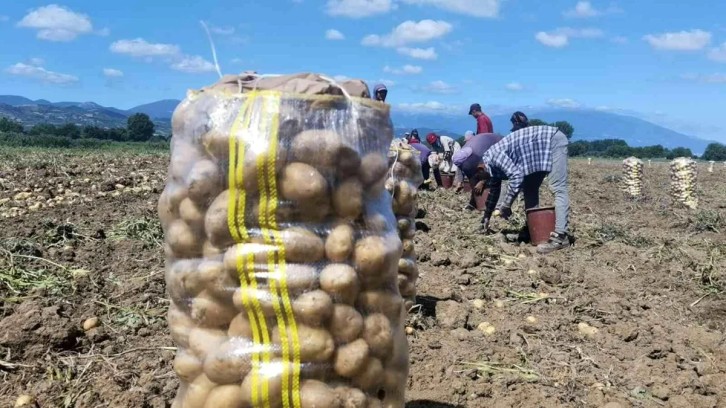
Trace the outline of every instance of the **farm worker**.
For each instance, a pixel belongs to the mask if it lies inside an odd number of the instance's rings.
[[[381,102],[385,102],[386,101],[387,93],[388,92],[387,87],[383,84],[376,84],[374,88],[374,99]]]
[[[439,160],[438,167],[441,173],[455,173],[454,185],[457,189],[460,186],[463,180],[463,175],[456,165],[453,164],[453,154],[457,152],[461,149],[461,145],[452,138],[447,136],[440,136],[432,132],[427,135],[427,141],[438,155]]]
[[[472,131],[466,131],[464,135],[465,141],[465,143],[469,141],[474,135],[474,132]]]
[[[420,152],[420,160],[424,181],[421,187],[430,185],[430,180],[432,165],[431,167],[430,156],[432,155],[432,151],[427,147],[420,143],[420,140],[417,138],[418,134],[416,130],[413,130],[409,139],[409,145]],[[437,183],[441,184],[440,174],[438,167],[433,167],[433,172]],[[416,132],[416,136],[414,136],[414,132]]]
[[[493,126],[491,120],[487,115],[483,113],[480,104],[475,103],[470,106],[469,114],[475,118],[477,123],[477,127],[476,134],[493,133]]]
[[[522,112],[518,111],[513,113],[510,119],[513,126],[510,132],[514,132],[521,129],[525,128],[529,126],[529,122],[527,116]]]
[[[512,133],[490,148],[482,157],[485,172],[489,178],[488,184],[490,191],[482,223],[483,230],[488,230],[490,219],[495,209],[499,210],[503,218],[508,219],[511,215],[511,205],[521,190],[524,196],[525,209],[537,208],[539,204],[539,189],[546,176],[555,197],[556,226],[547,243],[539,244],[537,251],[543,255],[569,246],[570,240],[567,233],[570,209],[568,185],[568,137],[556,127],[548,126],[529,126]],[[509,180],[509,190],[501,204],[497,205],[500,194],[501,182],[504,178]]]
[[[409,140],[414,139],[420,143],[421,140],[420,139],[417,129],[413,129],[410,133],[408,141]]]
[[[502,135],[491,133],[485,133],[472,136],[465,144],[464,147],[453,155],[452,161],[469,180],[472,190],[468,209],[476,209],[475,195],[481,195],[484,190],[487,177],[485,172],[479,166],[482,162],[482,158],[485,152],[502,140]]]

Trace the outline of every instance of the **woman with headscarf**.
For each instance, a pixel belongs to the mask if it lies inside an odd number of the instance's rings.
[[[475,196],[481,195],[485,188],[486,181],[488,177],[480,166],[484,153],[501,140],[503,136],[493,133],[483,133],[471,137],[465,144],[459,152],[455,153],[452,159],[453,163],[458,167],[469,180],[472,190],[469,206],[470,209],[476,209],[476,200]]]

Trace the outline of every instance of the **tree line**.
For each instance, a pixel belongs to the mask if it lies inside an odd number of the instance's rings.
[[[56,125],[45,123],[37,124],[27,129],[21,123],[5,117],[0,118],[0,143],[4,144],[24,146],[55,147],[90,146],[103,142],[164,142],[164,137],[155,136],[155,126],[147,114],[137,113],[128,118],[126,127],[106,128],[95,126],[81,126],[71,123]]]
[[[570,143],[569,148],[569,156],[574,157],[592,157],[621,158],[633,156],[643,159],[673,159],[677,157],[687,157],[698,158],[689,148],[679,147],[668,149],[661,145],[657,145],[640,147],[632,147],[628,145],[626,141],[619,139],[603,139],[605,140],[583,141],[581,140]],[[726,161],[726,145],[718,143],[711,143],[707,147],[704,153],[700,158],[704,160]]]

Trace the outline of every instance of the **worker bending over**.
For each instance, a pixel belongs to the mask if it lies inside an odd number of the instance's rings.
[[[469,209],[476,209],[476,200],[475,196],[480,196],[483,192],[485,188],[485,183],[488,177],[482,168],[478,168],[482,162],[482,157],[490,148],[502,140],[502,136],[494,133],[484,133],[471,136],[462,149],[454,154],[452,159],[453,163],[461,169],[463,174],[467,177],[472,188],[469,205]]]
[[[438,166],[439,172],[447,174],[454,173],[454,187],[458,189],[461,185],[463,180],[463,174],[453,162],[453,155],[461,149],[461,145],[452,138],[447,136],[440,136],[432,132],[427,135],[427,142],[431,145],[433,150],[436,154],[435,161],[431,166]]]

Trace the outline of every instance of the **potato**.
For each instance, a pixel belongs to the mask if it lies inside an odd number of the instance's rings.
[[[332,316],[329,327],[334,339],[337,344],[344,344],[355,340],[361,334],[363,327],[363,318],[359,312],[351,306],[336,304],[334,307]]]
[[[333,339],[328,331],[324,329],[310,327],[303,324],[297,324],[297,334],[300,341],[300,358],[303,363],[324,363],[329,362],[335,350]],[[280,344],[281,340],[279,329],[276,327],[273,331],[272,339],[275,344]],[[287,327],[288,333],[291,327]],[[288,339],[291,337],[288,334]]]
[[[173,365],[174,370],[181,380],[188,383],[193,381],[202,371],[202,361],[189,352],[183,349],[178,351],[175,357]]]
[[[291,145],[292,154],[295,160],[323,168],[332,168],[339,158],[338,155],[341,148],[341,137],[335,131],[320,129],[302,131],[294,139]]]
[[[342,402],[336,391],[324,383],[316,380],[306,380],[302,385],[300,390],[301,402],[301,408],[341,408]]]
[[[415,261],[410,259],[400,258],[398,264],[398,272],[415,280],[418,276],[418,269]]]
[[[189,346],[189,336],[190,332],[195,326],[194,322],[192,321],[190,317],[172,302],[167,314],[167,320],[171,336],[175,344],[182,348],[185,348]]]
[[[362,337],[366,340],[366,341],[370,347],[372,355],[384,359],[390,354],[393,346],[393,329],[389,320],[385,315],[378,313],[365,317]]]
[[[190,172],[186,178],[186,183],[188,190],[188,195],[194,202],[203,207],[209,204],[223,189],[222,184],[223,178],[218,165],[211,161],[207,160],[200,160],[194,164]]]
[[[330,232],[325,242],[325,251],[327,259],[334,262],[344,262],[349,258],[353,251],[354,231],[350,225],[346,224],[339,224]]]
[[[256,242],[247,242],[249,243],[237,244],[232,246],[225,252],[223,260],[225,269],[230,276],[239,280],[240,273],[246,269],[238,270],[238,264],[244,267],[252,268],[246,273],[254,273],[255,265],[267,265],[270,254],[277,250],[275,246],[263,244]]]
[[[363,187],[357,178],[350,178],[339,185],[336,189],[333,195],[333,206],[337,215],[343,219],[355,220],[360,216],[364,208],[363,197]]]
[[[202,327],[215,328],[227,327],[233,318],[236,316],[237,312],[231,304],[227,304],[215,299],[209,291],[205,290],[192,300],[191,309],[191,316],[193,321]]]
[[[256,380],[254,371],[249,373],[245,378],[241,385],[241,396],[246,408],[266,406],[261,400],[261,394],[260,390],[263,383],[267,384],[269,397],[270,408],[282,408],[282,401],[281,397],[282,391],[282,377],[284,364],[288,366],[287,373],[292,373],[292,366],[288,363],[278,361],[274,361],[269,363],[265,363],[265,369],[259,371]],[[257,395],[257,400],[253,401],[252,387],[256,383],[258,388]]]
[[[293,218],[307,223],[321,223],[331,214],[332,208],[329,198],[326,197],[319,200],[303,202],[298,204],[297,213],[299,213]]]
[[[169,266],[165,272],[166,289],[169,297],[179,305],[186,305],[190,297],[197,293],[192,293],[184,286],[184,281],[188,276],[192,276],[196,274],[196,269],[197,263],[192,260],[181,260],[175,262]]]
[[[165,237],[175,255],[180,258],[194,258],[201,255],[202,244],[201,237],[197,236],[192,229],[182,220],[174,220],[169,226],[168,230],[165,234]]]
[[[200,151],[197,146],[177,138],[173,138],[171,148],[170,157],[169,174],[172,181],[184,183],[187,188],[188,188],[187,178],[196,163],[203,161],[203,152]]]
[[[383,382],[383,375],[384,373],[383,366],[380,360],[374,357],[370,357],[366,362],[361,372],[353,380],[353,384],[361,388],[365,392],[375,395],[377,394],[379,388]]]
[[[367,403],[367,408],[383,408],[383,402],[378,399],[374,398],[368,398]],[[402,405],[400,404],[398,405],[389,405],[392,406],[397,406]]]
[[[230,196],[229,190],[225,190],[213,200],[208,209],[205,216],[205,221],[204,225],[207,238],[212,245],[222,248],[228,247],[234,243],[230,230],[228,222],[228,212]]]
[[[299,321],[314,327],[318,327],[326,323],[331,316],[333,311],[333,302],[330,296],[325,292],[321,290],[316,290],[309,292],[303,293],[292,302],[292,308],[296,318]]]
[[[225,251],[219,247],[213,245],[210,240],[204,242],[202,250],[202,254],[204,258],[214,258],[221,255],[222,256],[224,255]]]
[[[247,296],[248,307],[252,308],[254,311],[255,303],[259,305],[260,309],[265,317],[271,318],[276,316],[274,306],[275,301],[279,304],[280,300],[278,296],[274,296],[267,288],[259,288],[255,289],[251,287],[244,286],[236,289],[233,295],[233,303],[236,309],[243,312],[247,310],[244,303],[244,296]]]
[[[336,159],[337,163],[337,175],[338,179],[346,179],[357,174],[359,172],[361,164],[361,159],[357,151],[351,147],[347,146],[342,146]]]
[[[353,378],[362,371],[369,357],[369,346],[363,339],[359,339],[351,343],[338,347],[333,365],[335,372],[339,375],[346,378]]]
[[[188,385],[185,395],[183,406],[185,408],[204,408],[208,396],[212,389],[216,388],[216,384],[212,383],[204,374],[200,374],[193,382]]]
[[[325,254],[325,247],[322,239],[313,232],[304,228],[296,227],[286,229],[282,233],[282,237],[285,247],[285,257],[288,262],[305,263],[310,264],[322,260]]]
[[[228,338],[225,331],[216,329],[194,328],[189,333],[189,348],[197,357],[204,358],[209,354],[209,352],[214,350]]]
[[[410,279],[403,275],[398,275],[398,285],[399,291],[402,297],[406,298],[410,298],[415,297],[417,291],[416,288],[415,281]],[[404,310],[408,311],[411,308],[405,306]]]
[[[403,299],[396,293],[389,291],[380,290],[376,291],[369,291],[361,292],[356,303],[358,310],[368,314],[381,313],[391,320],[396,321],[401,318],[403,303]]]
[[[247,374],[251,368],[251,363],[252,351],[255,346],[251,340],[236,337],[229,340],[215,348],[212,353],[205,358],[203,367],[205,375],[212,381],[220,385],[235,384],[241,384]]]
[[[157,205],[157,211],[163,228],[166,229],[171,222],[175,220],[179,215],[179,204],[186,196],[186,190],[183,185],[171,182],[166,185],[159,198]]]
[[[354,303],[360,289],[360,285],[358,277],[355,270],[350,266],[346,264],[331,264],[324,268],[320,275],[320,287],[324,290],[337,301],[343,303],[350,304]]]
[[[314,267],[302,264],[286,264],[284,272],[286,276],[286,286],[290,295],[294,295],[308,291],[314,290],[319,287],[318,277],[318,273]],[[275,279],[279,282],[279,277]]]
[[[224,386],[219,386],[213,389],[208,395],[204,408],[245,408],[249,406],[243,399],[240,385],[222,385]]]
[[[281,194],[284,199],[293,201],[299,203],[318,203],[328,201],[328,184],[326,179],[313,167],[307,164],[298,162],[294,162],[286,166],[283,171],[280,188]]]
[[[191,296],[196,296],[205,289],[206,289],[210,282],[215,276],[218,270],[226,274],[223,269],[223,265],[221,262],[209,261],[202,261],[204,262],[194,264],[195,267],[181,275],[181,280],[184,290]]]
[[[367,408],[367,398],[365,394],[360,389],[344,386],[338,386],[335,391],[339,396],[342,402],[341,408]]]
[[[249,321],[247,312],[242,312],[237,315],[230,323],[227,333],[230,338],[235,337],[243,338],[248,339],[252,339],[253,335],[252,328]]]
[[[402,240],[402,244],[403,250],[402,257],[407,258],[415,259],[415,250],[414,241],[411,239],[404,239]]]
[[[383,186],[385,182],[384,178],[388,169],[386,158],[382,155],[378,153],[371,153],[362,158],[361,167],[359,171],[359,176],[365,187],[369,187],[380,182]]]
[[[196,231],[200,230],[204,227],[205,215],[204,211],[195,204],[190,198],[185,198],[180,204],[179,208],[179,212],[181,219],[185,221],[190,227]]]
[[[209,156],[218,160],[226,160],[229,156],[230,136],[228,133],[224,133],[218,129],[211,129],[203,135],[201,140],[206,152]]]
[[[398,217],[397,221],[397,225],[400,232],[401,232],[405,231],[411,227],[412,223],[411,219],[406,217]]]
[[[374,212],[370,214],[365,217],[365,226],[369,233],[379,234],[382,233],[388,228],[388,219],[382,214]]]
[[[397,262],[401,252],[401,245],[400,240],[396,237],[369,236],[358,240],[354,252],[353,261],[362,283],[366,288],[374,288],[388,283],[395,279],[395,275],[396,271],[393,262]]]
[[[408,182],[399,183],[398,187],[394,193],[393,202],[393,210],[394,214],[403,216],[412,214],[413,211],[415,211],[416,203],[417,189]]]

